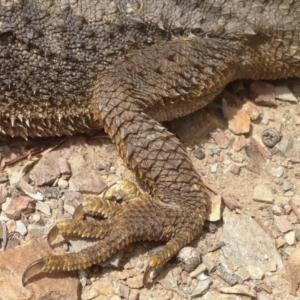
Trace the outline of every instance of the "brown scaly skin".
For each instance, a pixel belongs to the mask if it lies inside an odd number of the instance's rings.
[[[112,139],[125,162],[149,194],[140,194],[133,185],[125,181],[117,183],[101,198],[88,198],[76,212],[74,220],[66,220],[59,223],[50,231],[48,239],[50,243],[60,234],[101,238],[98,244],[77,254],[52,255],[35,262],[26,269],[23,276],[23,283],[32,275],[41,271],[73,270],[87,267],[101,262],[126,245],[135,241],[148,240],[161,240],[167,243],[150,257],[148,272],[162,265],[199,234],[208,210],[208,196],[200,178],[179,141],[158,123],[188,114],[206,105],[231,81],[239,78],[270,79],[300,76],[300,1],[276,0],[238,0],[166,0],[115,0],[43,1],[33,0],[12,2],[0,0],[0,108],[1,116],[0,131],[6,135],[27,137],[71,134],[103,127]],[[85,214],[102,216],[102,221],[82,221]],[[113,195],[120,195],[126,200],[122,205],[109,201]]]

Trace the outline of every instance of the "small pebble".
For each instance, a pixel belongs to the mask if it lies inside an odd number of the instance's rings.
[[[256,299],[256,292],[252,290],[251,289],[249,286],[243,285],[239,285],[239,284],[232,287],[220,287],[219,290],[221,293],[232,294],[240,294],[245,295],[253,299]]]
[[[129,288],[120,282],[116,281],[114,281],[113,284],[113,289],[115,293],[116,294],[123,298],[129,299],[127,298],[129,298],[130,290]]]
[[[207,276],[203,273],[200,273],[197,277],[198,280],[202,281],[207,279],[209,277]]]
[[[249,273],[246,269],[245,267],[240,267],[236,272],[235,270],[235,274],[243,280],[241,281],[245,281],[249,279],[250,278],[250,274]]]
[[[285,234],[284,238],[288,245],[290,245],[290,246],[294,244],[296,239],[295,234],[295,232],[293,231],[288,232],[287,234]]]
[[[201,148],[197,147],[195,150],[194,154],[197,159],[201,160],[205,158],[205,153],[203,152]]]
[[[44,202],[38,201],[40,202],[36,202],[36,210],[37,210],[43,213],[48,216],[51,216],[51,211],[49,205]]]
[[[218,163],[211,165],[211,173],[216,173],[218,167]]]
[[[283,210],[279,205],[275,204],[272,208],[273,213],[276,215],[281,215],[283,212]]]
[[[111,166],[109,171],[110,171],[111,174],[115,174],[116,170],[117,169],[113,166]]]
[[[277,248],[280,248],[285,245],[286,241],[285,240],[282,236],[279,236],[276,240],[276,244]]]
[[[188,272],[195,270],[195,269],[201,262],[201,258],[199,250],[195,248],[191,247],[183,247],[179,252],[177,256],[177,260],[179,261],[182,268],[184,270]]]
[[[297,241],[300,241],[300,228],[298,227],[296,227],[295,230],[295,237]]]
[[[261,184],[262,185],[259,185],[255,186],[253,194],[253,200],[256,201],[269,203],[273,203],[274,198],[271,190],[269,189],[265,186]]]
[[[232,146],[234,151],[237,152],[241,151],[245,146],[246,144],[246,140],[244,136],[243,135],[241,136],[237,136],[235,141],[234,142]]]
[[[281,86],[276,86],[275,89],[275,97],[278,99],[283,101],[298,102],[298,100],[293,94],[287,86],[283,85]]]
[[[252,279],[254,279],[258,280],[263,278],[264,273],[260,268],[253,266],[249,266],[248,265],[247,270],[249,273]]]
[[[223,161],[224,165],[228,166],[228,165],[232,164],[232,161],[230,157],[226,156],[225,156]]]
[[[223,174],[226,174],[231,171],[231,169],[233,165],[234,164],[230,164],[223,169]]]
[[[217,225],[211,222],[205,222],[204,225],[204,229],[211,233],[213,233],[217,231],[218,229]]]
[[[269,119],[264,116],[263,116],[261,120],[261,124],[264,125],[268,125],[269,123]]]
[[[203,263],[199,265],[195,270],[190,273],[190,277],[192,277],[192,278],[196,277],[200,274],[205,272],[207,269],[206,267]]]
[[[8,221],[6,224],[8,233],[11,233],[15,231],[16,225],[16,221],[12,220]]]
[[[284,135],[279,143],[273,148],[272,148],[270,152],[273,154],[281,155],[282,156],[288,158],[290,157],[291,158],[295,157],[299,152],[300,150],[300,144],[291,134],[287,134],[285,135]]]
[[[289,204],[285,204],[287,205],[284,205],[284,208],[283,206],[285,214],[289,214],[290,213],[292,209],[290,205]]]
[[[32,216],[32,221],[37,222],[39,221],[41,217],[39,213],[34,213]]]
[[[289,246],[285,248],[284,252],[287,256],[291,256],[291,255],[295,249],[295,247],[293,246]]]
[[[293,187],[293,185],[291,184],[292,183],[286,180],[284,180],[283,185],[283,190],[286,192],[292,189]]]
[[[222,217],[222,198],[220,194],[216,195],[213,195],[211,198],[211,208],[209,213],[207,217],[207,220],[211,222],[215,222],[220,220]]]
[[[248,100],[243,103],[242,108],[249,116],[252,121],[256,120],[261,114],[261,111],[255,103],[251,101]]]
[[[27,230],[26,226],[24,224],[21,220],[17,220],[16,223],[15,231],[19,233],[24,236],[26,235],[28,231]]]
[[[280,232],[285,233],[291,230],[292,230],[292,226],[285,215],[281,215],[283,216],[274,216],[275,223]]]
[[[238,283],[237,277],[234,275],[224,263],[221,263],[217,268],[216,272],[219,277],[221,278],[230,285],[232,286]]]
[[[202,257],[203,263],[206,267],[208,271],[208,273],[212,272],[216,267],[215,263],[207,256],[209,255],[205,255]]]
[[[120,265],[120,263],[124,255],[124,251],[122,250],[120,250],[114,254],[99,265],[103,266],[101,267],[112,266],[118,268]]]
[[[217,145],[213,144],[208,144],[210,145],[206,145],[208,146],[206,147],[209,152],[210,155],[212,156],[217,155],[219,154],[221,150]]]
[[[270,172],[271,173],[273,177],[278,178],[279,178],[283,175],[284,171],[283,167],[280,167],[276,168],[272,168]]]
[[[233,154],[231,157],[232,160],[237,163],[243,163],[245,159],[244,155],[243,155],[239,153],[235,153],[237,154]]]
[[[239,175],[240,173],[240,167],[234,164],[232,166],[231,164],[230,172],[234,174],[235,175]]]
[[[64,204],[64,210],[71,215],[73,215],[75,211],[75,209],[73,205]]]
[[[28,238],[31,239],[36,239],[40,237],[44,234],[45,230],[45,227],[43,226],[38,225],[34,224],[29,224],[28,227]]]
[[[205,294],[208,290],[210,286],[213,282],[211,278],[208,278],[202,281],[198,281],[198,283],[196,287],[191,296],[191,299],[197,298]]]
[[[65,189],[68,188],[69,184],[67,180],[60,178],[58,181],[58,185],[61,189]]]
[[[292,197],[296,194],[292,191],[288,191],[284,193],[284,196],[288,197]]]

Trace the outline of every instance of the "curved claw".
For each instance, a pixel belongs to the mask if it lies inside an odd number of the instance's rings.
[[[53,249],[52,244],[53,241],[58,237],[59,233],[59,229],[57,225],[55,225],[49,232],[47,238],[48,245]]]
[[[22,283],[23,287],[25,286],[25,282],[26,282],[28,278],[39,273],[40,273],[43,268],[45,264],[45,260],[42,258],[30,264],[25,270],[22,276]]]
[[[83,205],[81,203],[75,210],[75,211],[72,218],[78,220],[83,219],[84,213]]]
[[[149,278],[150,273],[155,270],[154,269],[154,268],[148,265],[145,271],[143,278],[143,285],[146,286]]]

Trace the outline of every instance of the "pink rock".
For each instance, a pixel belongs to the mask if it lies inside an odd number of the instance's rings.
[[[96,170],[94,170],[88,166],[85,166],[87,167],[81,169],[81,172],[76,174],[72,176],[69,182],[70,191],[81,192],[98,194],[100,193],[107,187],[106,183],[102,180],[100,176],[101,176],[100,172]]]
[[[70,158],[69,161],[72,171],[72,176],[69,181],[69,189],[70,191],[90,193],[97,194],[101,193],[107,186],[105,182],[102,180],[100,171],[92,168],[82,157],[80,153],[74,152]]]
[[[274,216],[274,219],[278,229],[279,229],[280,232],[284,233],[289,231],[292,230],[292,226],[285,215],[281,215],[283,216]]]
[[[4,203],[6,200],[7,195],[7,191],[5,187],[5,184],[0,184],[0,204]]]
[[[219,147],[224,149],[227,148],[230,142],[230,141],[224,133],[225,132],[219,131],[215,132],[214,131],[211,135],[212,137],[217,143]]]
[[[78,299],[78,287],[79,281],[74,276],[75,272],[66,272],[54,273],[50,275],[45,273],[33,276],[27,283],[25,287],[22,286],[21,278],[24,271],[29,264],[38,259],[48,254],[46,241],[40,240],[21,247],[17,247],[0,253],[0,266],[1,274],[0,278],[1,294],[0,299],[11,300],[20,299],[24,300],[53,299]]]
[[[12,219],[16,220],[20,219],[21,215],[21,213],[30,213],[34,211],[35,203],[35,202],[32,198],[25,196],[20,196],[18,197],[13,199],[5,211],[6,216]]]
[[[235,175],[239,175],[240,173],[240,167],[234,164],[234,165],[231,166],[230,171],[232,173]]]
[[[60,171],[62,175],[71,175],[71,170],[69,162],[65,159],[67,158],[61,157],[59,160]]]
[[[61,155],[59,150],[55,151],[53,151],[48,153],[35,165],[31,173],[32,175],[33,180],[37,186],[49,185],[51,184],[60,176],[61,172],[61,166],[59,161],[60,155]]]
[[[275,97],[275,87],[272,85],[262,81],[255,81],[250,85],[250,89],[253,94],[254,94],[254,99],[255,103],[262,105],[271,106],[277,106],[276,100]]]

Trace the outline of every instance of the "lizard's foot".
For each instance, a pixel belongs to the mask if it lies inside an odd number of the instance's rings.
[[[134,184],[125,181],[121,181],[116,183],[107,190],[103,198],[92,197],[87,199],[83,202],[80,215],[95,215],[100,216],[104,219],[98,220],[68,219],[60,222],[50,230],[48,237],[49,245],[53,242],[58,235],[74,236],[101,239],[98,243],[77,253],[70,253],[63,255],[51,255],[36,261],[27,267],[23,275],[22,280],[23,286],[29,277],[42,272],[67,271],[82,269],[102,262],[116,252],[132,242],[146,240],[155,240],[168,241],[167,244],[158,250],[150,257],[149,266],[144,277],[144,282],[146,283],[150,271],[154,270],[163,265],[185,245],[190,242],[201,229],[203,221],[199,213],[194,214],[184,210],[180,210],[159,201],[156,201],[147,194],[140,194]],[[113,198],[115,194],[132,201],[120,204],[107,200]],[[120,193],[119,191],[122,186],[127,188]],[[193,222],[186,221],[192,219]]]
[[[128,244],[137,240],[168,240],[168,236],[172,234],[172,226],[176,219],[173,210],[163,206],[160,208],[161,204],[155,203],[149,195],[140,193],[134,184],[126,180],[120,180],[107,189],[102,198],[98,197],[89,197],[83,203],[75,212],[75,219],[68,219],[58,222],[50,231],[48,235],[48,242],[50,246],[57,237],[59,235],[101,239],[99,243],[78,253],[72,253],[60,256],[52,255],[38,260],[27,267],[23,275],[22,280],[23,286],[28,278],[41,272],[64,271],[75,270],[88,267],[101,262],[108,258],[114,253]],[[150,259],[150,264],[151,270],[156,268],[161,265],[180,249],[169,242],[165,247],[164,251],[161,250]],[[87,215],[91,215],[101,217],[101,220],[86,219],[81,219]],[[125,200],[122,204],[110,200],[115,198]]]

